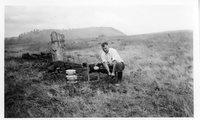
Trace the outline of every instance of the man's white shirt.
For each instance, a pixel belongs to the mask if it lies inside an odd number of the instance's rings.
[[[120,56],[119,55],[116,49],[112,48],[109,48],[109,52],[107,54],[103,51],[101,51],[101,58],[103,62],[108,62],[110,64],[115,60],[118,62],[124,62]]]

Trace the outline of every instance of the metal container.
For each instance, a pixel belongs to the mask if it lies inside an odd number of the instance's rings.
[[[72,84],[74,84],[78,82],[76,81],[67,81],[67,83]]]
[[[71,75],[76,74],[76,70],[72,69],[68,69],[67,71],[66,69],[66,73],[67,75]]]
[[[70,81],[78,80],[77,79],[77,75],[66,75],[66,78]]]

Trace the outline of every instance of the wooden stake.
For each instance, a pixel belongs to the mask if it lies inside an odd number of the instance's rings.
[[[100,79],[100,73],[98,71],[98,82]]]
[[[89,70],[89,66],[87,62],[87,74],[88,82],[90,79]]]

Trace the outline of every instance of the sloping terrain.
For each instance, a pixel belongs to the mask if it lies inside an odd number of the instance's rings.
[[[119,86],[115,86],[110,78],[104,74],[100,74],[100,80],[96,81],[98,73],[92,73],[90,83],[87,79],[86,71],[83,69],[79,69],[80,78],[78,83],[71,87],[66,81],[64,73],[53,72],[48,72],[47,69],[49,64],[47,61],[35,60],[25,60],[20,57],[21,53],[31,51],[30,48],[37,54],[41,46],[36,49],[35,45],[18,44],[16,47],[12,47],[5,53],[6,57],[5,62],[5,117],[193,117],[194,112],[193,97],[193,42],[192,31],[182,31],[171,31],[159,33],[129,36],[110,37],[106,37],[100,40],[98,39],[85,39],[86,44],[76,43],[70,44],[66,43],[66,47],[65,62],[68,64],[80,64],[84,62],[91,63],[95,63],[99,61],[100,42],[107,40],[110,46],[117,49],[125,62],[125,69],[123,79]],[[10,57],[15,55],[19,57]]]
[[[50,40],[50,36],[51,32],[55,31],[59,33],[64,34],[66,40],[77,39],[91,38],[95,38],[103,36],[109,36],[107,37],[114,36],[124,36],[125,34],[111,27],[89,27],[89,28],[71,29],[66,29],[68,30],[62,29],[64,30],[57,29],[53,29],[39,30],[35,30],[25,33],[22,34],[17,37],[7,38],[6,41],[7,44],[12,43],[32,42],[49,42]]]

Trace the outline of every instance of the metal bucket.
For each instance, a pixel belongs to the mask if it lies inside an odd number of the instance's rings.
[[[71,75],[76,74],[76,70],[74,69],[68,69],[67,71],[66,69],[66,74],[69,75]]]
[[[66,77],[69,81],[73,81],[77,80],[77,75],[66,75]]]

